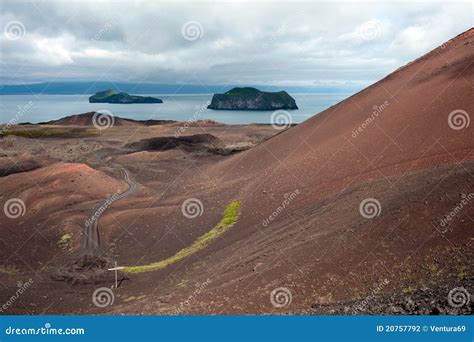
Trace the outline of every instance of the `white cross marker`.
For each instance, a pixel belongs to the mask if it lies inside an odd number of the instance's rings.
[[[107,270],[111,271],[115,271],[115,288],[118,288],[118,273],[117,271],[125,268],[123,267],[119,267],[118,268],[117,263],[115,260],[115,266],[114,268],[110,268]]]

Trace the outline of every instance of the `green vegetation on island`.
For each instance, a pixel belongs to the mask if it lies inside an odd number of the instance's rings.
[[[124,92],[119,93],[113,90],[107,90],[105,91],[98,92],[90,97],[89,98],[89,103],[102,103],[125,104],[148,103],[161,103],[164,102],[160,99],[148,96],[144,96],[130,95]]]
[[[214,94],[211,103],[208,107],[209,109],[230,110],[267,110],[290,109],[298,109],[295,100],[286,91],[272,92],[267,92],[261,91],[255,88],[249,87],[240,88],[236,87],[224,93],[220,93]]]

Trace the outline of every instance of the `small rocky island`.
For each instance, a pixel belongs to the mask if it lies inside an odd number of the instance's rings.
[[[101,103],[124,104],[150,103],[162,103],[163,101],[157,98],[146,96],[142,96],[130,95],[124,92],[119,93],[113,90],[107,90],[105,91],[98,92],[90,97],[89,98],[89,103]]]
[[[208,107],[209,109],[228,110],[267,110],[290,109],[298,109],[295,100],[286,91],[272,92],[266,92],[250,87],[241,88],[237,87],[223,93],[214,94],[211,103]]]

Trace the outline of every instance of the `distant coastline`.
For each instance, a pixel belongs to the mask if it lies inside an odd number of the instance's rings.
[[[105,89],[114,89],[118,91],[126,92],[143,95],[147,94],[200,95],[204,95],[223,92],[227,91],[238,85],[204,85],[182,84],[136,83],[107,82],[46,82],[42,83],[22,84],[12,85],[14,84],[6,84],[0,85],[0,95],[35,95],[39,94],[52,95],[91,95]],[[334,87],[312,86],[299,86],[251,85],[266,91],[278,91],[283,88],[292,94],[352,94],[364,88],[366,84],[362,84],[357,86]]]

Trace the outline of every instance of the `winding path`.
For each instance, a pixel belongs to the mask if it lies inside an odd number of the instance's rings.
[[[131,179],[128,171],[122,167],[117,165],[119,167],[125,181],[129,187],[126,191],[112,195],[106,199],[94,209],[94,213],[88,220],[84,232],[85,236],[81,247],[83,255],[93,256],[97,257],[101,256],[100,237],[98,223],[100,218],[109,207],[115,202],[138,191],[138,184],[132,179]]]

